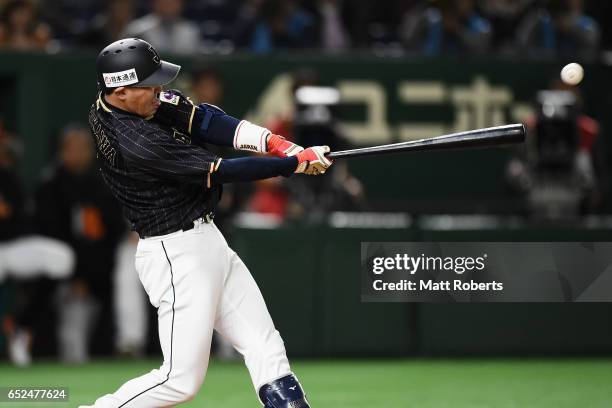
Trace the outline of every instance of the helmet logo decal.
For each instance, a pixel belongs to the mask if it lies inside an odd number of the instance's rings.
[[[104,81],[106,87],[111,88],[129,85],[133,84],[138,83],[138,79],[137,74],[134,68],[123,71],[108,73],[104,73],[102,74]]]
[[[153,45],[149,45],[149,50],[152,52],[153,56],[153,61],[157,64],[159,65],[161,63],[160,60],[159,56],[152,46]]]

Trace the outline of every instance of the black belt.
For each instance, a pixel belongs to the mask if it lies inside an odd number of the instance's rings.
[[[201,217],[194,220],[190,222],[187,222],[175,230],[174,232],[182,230],[183,231],[188,231],[194,228],[196,223],[196,222],[205,223],[211,223],[215,217],[215,213],[213,212],[209,212]],[[152,238],[154,236],[143,236],[139,234],[140,237],[144,239],[148,238]]]

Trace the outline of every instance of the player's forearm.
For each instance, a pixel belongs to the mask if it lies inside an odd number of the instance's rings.
[[[231,159],[223,159],[216,170],[211,177],[212,181],[216,183],[243,182],[258,180],[279,176],[283,176],[287,177],[294,173],[298,163],[298,159],[294,157],[280,158],[254,157],[242,157]]]

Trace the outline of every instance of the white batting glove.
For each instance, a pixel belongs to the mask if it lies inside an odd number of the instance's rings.
[[[331,149],[327,146],[314,146],[297,153],[296,157],[298,160],[298,165],[294,173],[301,173],[309,175],[317,175],[324,174],[327,169],[331,166],[333,162],[325,157],[325,153],[328,153]]]

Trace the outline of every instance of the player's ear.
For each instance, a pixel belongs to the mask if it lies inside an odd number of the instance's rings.
[[[126,87],[116,87],[113,93],[116,95],[119,100],[124,101],[127,99],[127,91]]]

